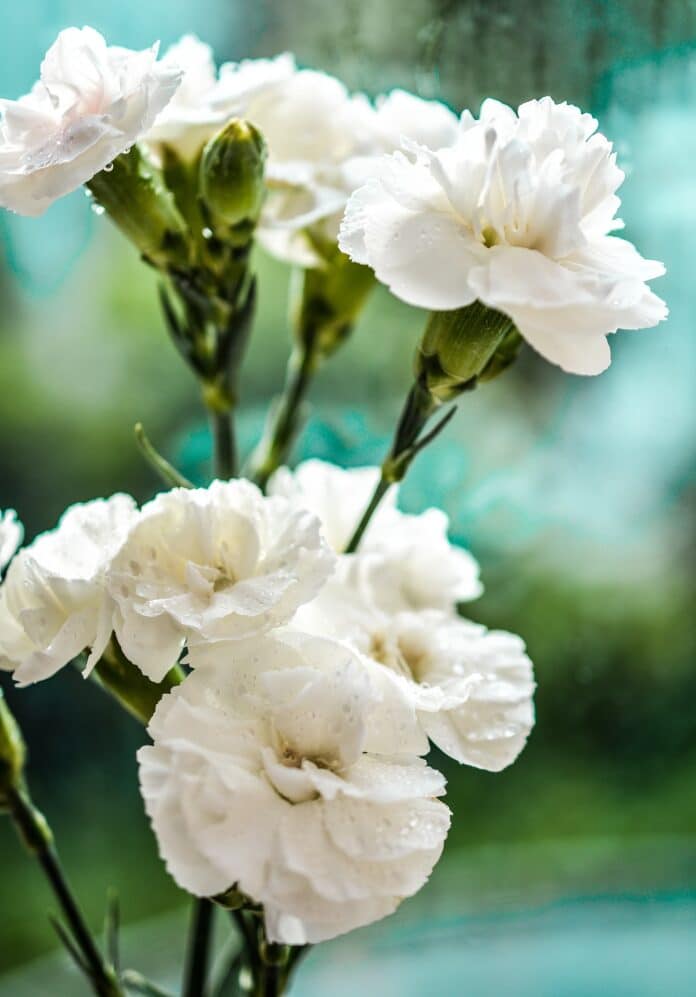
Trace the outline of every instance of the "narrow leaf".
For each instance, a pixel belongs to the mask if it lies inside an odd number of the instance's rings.
[[[142,423],[138,422],[134,428],[136,441],[143,455],[153,469],[168,487],[193,488],[193,484],[185,477],[155,449],[145,433]]]

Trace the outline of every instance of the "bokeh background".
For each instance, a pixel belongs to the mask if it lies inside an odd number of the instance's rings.
[[[438,995],[687,995],[696,977],[696,685],[693,565],[696,315],[696,2],[690,0],[345,0],[120,0],[23,0],[4,21],[0,41],[0,94],[13,98],[31,87],[43,53],[63,26],[90,23],[116,43],[138,47],[193,31],[212,44],[220,61],[293,49],[302,63],[331,71],[371,94],[399,85],[473,109],[489,94],[513,103],[544,94],[576,102],[597,115],[628,175],[623,192],[626,236],[669,269],[655,289],[670,303],[670,321],[657,330],[616,336],[611,368],[598,379],[572,378],[527,352],[512,372],[466,398],[444,438],[420,459],[403,493],[408,508],[444,503],[456,535],[482,562],[486,593],[470,610],[474,619],[523,634],[538,672],[537,727],[520,761],[499,776],[445,765],[455,817],[446,855],[429,886],[395,918],[331,945],[308,961],[294,993]],[[153,275],[79,192],[57,204],[39,221],[0,214],[0,508],[15,507],[32,535],[52,525],[68,503],[124,489],[145,500],[157,486],[133,444],[132,423],[141,419],[158,446],[203,480],[210,447],[193,383],[167,342],[157,310]],[[185,898],[165,876],[138,799],[134,753],[145,734],[94,687],[69,670],[51,682],[19,693],[2,683],[30,741],[34,795],[51,820],[72,879],[94,926],[102,918],[108,886],[120,894],[127,959],[165,978],[180,950]],[[378,292],[351,340],[314,385],[312,415],[296,455],[326,456],[351,465],[379,460],[400,404],[422,316]],[[53,904],[38,873],[5,822],[0,825],[0,995],[81,994],[56,945],[46,914]],[[261,309],[243,380],[242,438],[249,448],[259,431],[265,404],[281,383],[290,341],[285,313],[287,269],[260,255]]]

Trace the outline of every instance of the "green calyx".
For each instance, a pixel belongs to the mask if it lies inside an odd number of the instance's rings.
[[[438,402],[445,402],[472,388],[480,381],[492,379],[513,361],[522,340],[510,317],[477,301],[459,310],[432,313],[416,353],[415,364],[416,378]]]
[[[138,249],[146,261],[162,271],[185,270],[189,264],[189,237],[187,227],[171,193],[164,184],[160,175],[136,145],[129,150],[118,156],[110,167],[95,175],[87,185],[95,201]]]
[[[262,207],[264,196],[264,174],[267,151],[265,142],[260,132],[249,122],[242,119],[233,119],[209,141],[203,152],[200,165],[199,191],[202,202],[216,230],[221,226],[232,229],[238,228],[250,238]]]
[[[309,349],[318,357],[324,358],[332,354],[349,336],[370,292],[376,283],[371,268],[354,263],[335,246],[322,252],[322,264],[315,267],[296,271],[293,277],[290,302],[291,319],[297,342],[302,350]]]

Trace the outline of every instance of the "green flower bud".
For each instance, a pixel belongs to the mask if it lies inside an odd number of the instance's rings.
[[[416,378],[438,402],[444,402],[475,386],[478,380],[492,377],[507,365],[501,353],[501,366],[496,370],[498,352],[503,346],[520,340],[511,318],[477,301],[471,305],[457,310],[432,313],[416,354],[415,363]]]
[[[26,756],[26,749],[22,735],[14,717],[6,703],[0,688],[0,808],[7,806],[8,796],[11,790],[17,790],[21,785]]]
[[[209,141],[203,152],[200,169],[200,193],[213,221],[217,221],[229,227],[235,227],[244,223],[254,225],[259,216],[264,198],[264,170],[266,158],[266,144],[260,132],[249,122],[242,119],[233,119]]]
[[[105,211],[149,263],[161,270],[186,269],[189,262],[189,241],[188,230],[171,193],[136,145],[130,151],[117,157],[110,168],[103,170],[90,180],[87,185],[97,205]]]
[[[374,273],[370,268],[353,262],[335,247],[333,253],[324,255],[325,263],[318,267],[295,271],[291,288],[290,305],[292,323],[300,346],[304,349],[310,349],[323,358],[331,354],[349,335],[375,283]]]

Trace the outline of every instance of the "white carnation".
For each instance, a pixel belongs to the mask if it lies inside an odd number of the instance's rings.
[[[608,234],[623,224],[615,217],[620,203],[616,191],[623,179],[610,144],[597,130],[597,121],[574,107],[545,98],[520,105],[518,113],[495,101],[485,101],[477,121],[466,111],[462,116],[459,138],[452,146],[438,149],[406,142],[405,151],[383,158],[372,179],[353,194],[346,210],[338,245],[355,261],[369,265],[396,296],[411,304],[433,310],[454,310],[478,300],[510,316],[525,339],[546,358],[573,373],[596,374],[608,366],[611,356],[606,336],[620,328],[636,329],[655,325],[668,314],[665,305],[644,282],[665,272],[661,263],[643,259],[629,242]]]
[[[103,37],[93,29],[86,27],[82,29],[70,28],[61,32],[42,62],[40,78],[29,94],[16,101],[0,101],[0,205],[24,215],[40,215],[55,200],[85,183],[136,142],[148,129],[175,92],[180,79],[178,70],[157,62],[157,45],[142,52],[107,45]]]
[[[294,56],[288,52],[271,58],[248,59],[235,63],[225,63],[221,66],[218,83],[210,96],[211,107],[223,110],[228,115],[247,116],[256,101],[272,101],[284,85],[297,72]]]
[[[215,481],[208,489],[177,489],[160,495],[143,507],[139,520],[112,566],[108,584],[118,607],[113,625],[124,654],[150,678],[159,682],[177,658],[184,643],[241,638],[260,633],[288,620],[300,605],[314,596],[331,572],[334,558],[321,538],[319,522],[309,513],[294,506],[282,498],[265,498],[255,486],[245,480]]]
[[[308,631],[345,642],[396,677],[402,697],[410,699],[422,730],[439,749],[459,762],[497,772],[513,762],[525,744],[534,722],[533,697],[534,687],[532,666],[521,639],[510,633],[488,631],[485,627],[440,610],[386,612],[379,608],[372,587],[355,578],[344,558],[345,571],[340,569],[315,600],[297,613],[296,625]]]
[[[349,195],[368,176],[365,157],[375,155],[371,123],[374,112],[364,95],[351,95],[339,80],[327,74],[311,70],[298,70],[285,80],[282,87],[257,97],[247,105],[246,115],[265,137],[268,150],[266,174],[269,193],[262,217],[259,237],[268,250],[281,258],[304,265],[315,265],[320,258],[313,243],[335,244],[342,213]]]
[[[23,525],[18,521],[15,510],[8,510],[0,514],[0,574],[10,561],[22,541],[24,534]]]
[[[162,699],[148,728],[155,744],[139,751],[141,789],[163,858],[176,882],[195,895],[214,895],[234,886],[264,907],[267,935],[271,941],[296,944],[325,940],[386,915],[423,886],[440,855],[449,825],[449,810],[434,798],[444,792],[444,779],[417,757],[370,754],[373,715],[381,708],[367,671],[348,647],[297,633],[236,643],[232,664],[196,669],[175,691]]]
[[[426,146],[431,149],[440,149],[454,144],[459,134],[459,120],[456,114],[444,104],[435,100],[426,100],[401,89],[394,89],[389,93],[378,97],[376,101],[376,112],[374,117],[375,143],[383,152],[391,153],[400,148],[403,138]]]
[[[13,671],[17,684],[26,685],[49,677],[87,648],[91,651],[87,665],[87,671],[97,662],[110,638],[113,607],[106,591],[105,578],[111,561],[137,516],[135,501],[128,495],[116,494],[110,498],[73,506],[66,511],[55,530],[42,534],[13,559],[0,590],[0,667]]]
[[[452,609],[456,603],[473,599],[482,594],[478,564],[469,552],[450,543],[447,536],[449,522],[444,512],[432,508],[419,515],[406,514],[396,508],[398,490],[395,485],[387,494],[372,518],[356,555],[351,555],[352,571],[371,580],[375,601],[387,610],[432,608]],[[284,468],[275,473],[268,485],[269,494],[283,495],[314,513],[321,520],[327,542],[339,553],[346,547],[363,513],[379,479],[379,469],[374,467],[346,469],[318,460],[308,460],[292,472]]]
[[[269,252],[285,260],[307,266],[320,264],[322,247],[336,244],[340,222],[348,197],[372,175],[382,153],[398,148],[402,138],[433,143],[435,148],[453,141],[458,129],[457,117],[440,102],[423,100],[398,89],[379,98],[375,109],[363,94],[351,94],[341,82],[329,74],[301,69],[285,79],[283,87],[248,103],[246,113],[264,135],[268,145],[267,177],[270,194],[263,213],[260,239]]]
[[[158,117],[145,138],[155,153],[162,144],[172,147],[182,159],[192,161],[204,145],[231,117],[246,117],[254,100],[260,100],[262,96],[270,97],[295,71],[294,58],[287,53],[272,59],[245,60],[239,63],[225,63],[217,74],[212,48],[193,35],[186,35],[168,49],[161,61],[163,65],[180,70],[183,75],[181,84],[171,101]]]
[[[211,47],[193,35],[185,35],[164,53],[160,65],[181,73],[181,83],[173,97],[160,113],[145,137],[146,142],[157,153],[159,145],[171,146],[183,160],[193,160],[204,144],[227,120],[228,115],[225,109],[215,108],[209,102],[217,84],[217,72]]]

